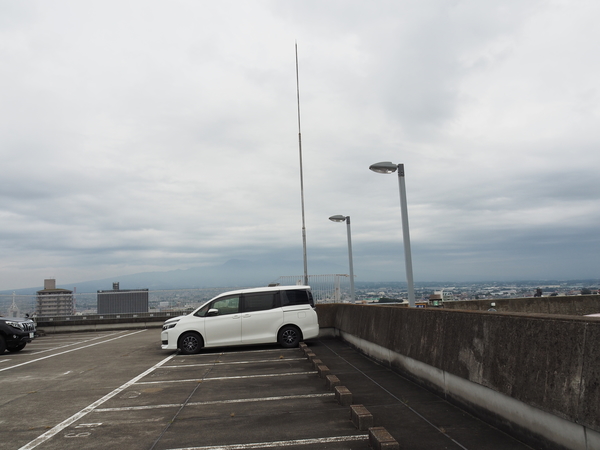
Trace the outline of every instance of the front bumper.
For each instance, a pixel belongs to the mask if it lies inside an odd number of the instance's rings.
[[[166,331],[162,331],[161,334],[161,349],[166,350],[176,350],[177,348],[176,342],[170,342],[169,339],[169,332],[168,330]]]
[[[6,342],[8,346],[17,346],[23,343],[30,343],[35,337],[35,331],[26,332],[14,329],[12,333],[7,335],[7,342]]]

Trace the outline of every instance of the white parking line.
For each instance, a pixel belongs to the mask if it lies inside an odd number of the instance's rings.
[[[75,341],[71,340],[67,341],[68,343],[57,347],[53,347],[45,349],[43,348],[39,349],[37,347],[35,352],[30,353],[30,355],[35,355],[40,353],[44,353],[50,351],[57,350],[68,347],[74,345],[82,344],[83,343],[105,338],[112,335],[119,334],[119,331],[114,333],[110,333],[105,335],[98,336],[90,339],[86,339],[79,341]],[[52,341],[55,342],[57,341]]]
[[[296,375],[310,375],[317,374],[317,371],[309,371],[305,372],[298,372],[275,374],[269,374],[251,375],[243,376],[221,377],[217,377],[197,379],[174,380],[152,381],[143,381],[136,384],[160,384],[171,383],[200,382],[221,380],[244,379],[252,378],[271,377],[293,376]]]
[[[43,360],[49,358],[62,355],[68,353],[80,350],[115,340],[142,332],[147,330],[140,330],[131,333],[122,335],[105,341],[98,342],[84,346],[49,355],[12,366],[1,369],[0,368],[0,372],[12,369]]]
[[[172,368],[188,368],[193,367],[214,366],[215,364],[222,365],[250,364],[261,363],[285,362],[294,361],[307,361],[307,357],[300,357],[298,358],[288,358],[261,360],[236,361],[226,362],[218,360],[207,363],[198,364],[180,365],[170,365],[165,367]]]
[[[275,347],[273,348],[264,349],[258,350],[250,350],[228,351],[225,352],[221,351],[215,351],[212,353],[209,352],[215,348],[208,348],[208,353],[203,353],[192,355],[187,355],[183,356],[180,354],[179,356],[186,360],[196,358],[202,358],[210,356],[230,355],[241,354],[273,353],[277,352],[282,353],[297,352],[299,348],[287,348]]]
[[[103,397],[59,424],[29,443],[19,449],[20,450],[30,450],[45,442],[75,422],[94,410],[99,406],[135,383],[173,358],[176,354],[173,354],[153,366],[144,372]]]
[[[148,410],[162,408],[169,408],[187,406],[201,406],[223,404],[243,403],[252,402],[280,401],[294,399],[322,398],[327,397],[334,397],[335,393],[322,393],[320,394],[311,394],[284,396],[257,398],[222,400],[199,402],[190,402],[186,404],[171,404],[153,405],[135,406],[129,407],[107,408],[97,409],[93,412],[108,412],[123,411]]]
[[[367,434],[360,435],[342,436],[321,438],[280,441],[256,443],[225,445],[213,446],[191,447],[172,449],[168,450],[243,450],[269,448],[278,448],[303,445],[309,445],[335,443],[369,440]]]

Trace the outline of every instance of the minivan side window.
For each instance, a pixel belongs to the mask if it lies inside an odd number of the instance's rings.
[[[210,309],[218,309],[218,316],[224,315],[235,314],[239,312],[240,308],[240,296],[234,296],[220,299],[213,301],[209,308]]]
[[[278,303],[279,292],[269,292],[267,293],[253,293],[244,295],[244,311],[247,312],[267,310],[278,307]]]
[[[281,290],[281,305],[286,306],[302,304],[309,304],[314,307],[313,297],[311,292],[307,290]]]

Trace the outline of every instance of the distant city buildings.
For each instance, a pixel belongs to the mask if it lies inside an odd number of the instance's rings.
[[[442,306],[443,302],[452,301],[456,300],[453,293],[443,289],[438,291],[434,291],[434,293],[429,296],[429,304],[433,306]]]
[[[56,288],[56,279],[44,279],[44,289],[37,291],[36,306],[36,314],[39,316],[65,316],[74,314],[74,306],[73,291],[65,289]]]
[[[175,311],[189,310],[195,308],[224,291],[238,288],[221,287],[154,290],[141,289],[135,290],[120,290],[116,283],[111,290],[80,292],[80,288],[64,289],[56,289],[56,280],[47,280],[44,284],[44,289],[36,293],[36,289],[17,291],[0,291],[0,315],[11,317],[22,317],[27,314],[41,316],[68,316],[72,313],[83,316],[97,314],[100,305],[101,314],[113,314],[146,312]],[[542,291],[542,297],[588,295],[597,294],[600,286],[600,280],[559,281],[539,280],[512,282],[468,282],[461,283],[439,282],[419,282],[415,284],[415,297],[419,305],[429,307],[442,307],[446,300],[451,292],[455,300],[490,300],[533,297],[539,287]],[[355,294],[356,302],[365,304],[390,302],[395,303],[405,302],[407,297],[406,283],[398,282],[357,282]],[[330,288],[321,289],[320,283],[313,283],[313,295],[317,303],[327,303],[332,301],[334,297]],[[350,301],[348,285],[342,284],[335,292],[340,292],[339,301],[344,302]],[[142,305],[130,306],[126,294],[139,293],[133,297],[141,297]],[[125,301],[112,308],[109,302],[114,294],[122,294],[116,296],[116,302]]]
[[[137,313],[148,312],[149,302],[149,293],[148,289],[125,290],[120,290],[118,282],[113,283],[113,290],[97,290],[97,314],[104,314]]]

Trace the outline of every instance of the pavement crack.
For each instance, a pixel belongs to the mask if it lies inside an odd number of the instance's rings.
[[[149,450],[153,450],[155,448],[162,438],[170,428],[172,424],[176,421],[178,416],[190,401],[193,396],[198,389],[201,385],[203,380],[207,377],[212,370],[220,361],[214,361],[213,365],[203,374],[202,379],[199,379],[195,386],[184,402],[183,402],[167,425],[157,438],[152,445]]]

